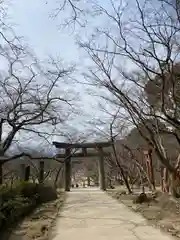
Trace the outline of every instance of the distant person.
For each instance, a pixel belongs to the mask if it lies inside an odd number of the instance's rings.
[[[78,186],[80,185],[76,184],[76,188],[80,187]]]

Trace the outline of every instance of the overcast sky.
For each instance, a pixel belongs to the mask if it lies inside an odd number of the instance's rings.
[[[45,0],[34,0],[30,1],[18,0],[13,2],[9,9],[10,16],[12,17],[12,22],[16,23],[16,34],[23,36],[28,43],[33,49],[39,57],[44,57],[49,54],[56,56],[60,55],[68,61],[77,61],[77,50],[74,41],[73,37],[62,31],[58,31],[58,23],[57,19],[53,19],[49,16],[55,6],[54,1],[48,1],[53,3],[45,4]]]

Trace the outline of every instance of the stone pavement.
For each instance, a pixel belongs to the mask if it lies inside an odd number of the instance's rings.
[[[53,233],[50,239],[53,240],[99,240],[159,240],[173,240],[174,238],[149,225],[143,217],[132,211],[122,204],[117,202],[117,200],[113,199],[105,193],[100,191],[99,189],[92,188],[86,189],[74,189],[68,193],[67,199],[62,212],[60,214],[53,228]]]

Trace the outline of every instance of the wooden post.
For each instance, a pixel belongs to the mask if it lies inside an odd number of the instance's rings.
[[[30,175],[30,166],[28,166],[25,168],[25,172],[24,179],[25,181],[29,181]]]
[[[39,166],[40,167],[39,172],[39,183],[43,183],[44,181],[44,161],[40,161]]]
[[[82,148],[82,152],[84,155],[85,157],[87,154],[87,148]]]
[[[67,149],[66,150],[66,159],[64,165],[64,169],[65,185],[65,191],[70,191],[71,183],[71,158],[70,154],[71,152],[69,148]]]
[[[88,175],[87,180],[87,186],[91,186],[90,181],[90,177]]]
[[[20,180],[23,181],[25,180],[25,173],[26,169],[24,168],[26,168],[25,165],[26,164],[20,164]]]
[[[106,191],[105,175],[104,164],[104,156],[102,147],[100,147],[98,148],[99,156],[99,178],[100,188],[102,191]]]
[[[0,164],[0,185],[4,184],[3,183],[3,164]]]
[[[162,165],[160,168],[161,182],[161,189],[163,193],[164,191],[164,168]]]

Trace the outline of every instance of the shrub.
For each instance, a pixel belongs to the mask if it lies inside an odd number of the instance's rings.
[[[45,186],[42,184],[37,184],[25,182],[17,182],[14,186],[10,188],[11,187],[1,186],[0,189],[0,229],[5,228],[9,225],[19,220],[23,217],[29,213],[39,204],[53,200],[57,198],[56,190],[49,186]]]

